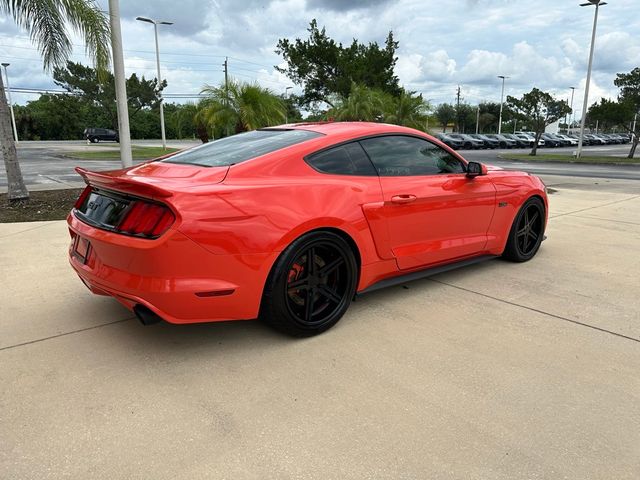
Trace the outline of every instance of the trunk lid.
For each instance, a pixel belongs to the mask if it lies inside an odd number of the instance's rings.
[[[175,191],[183,191],[196,187],[217,184],[224,180],[229,170],[229,166],[213,167],[202,167],[193,165],[177,164],[158,162],[151,162],[124,169],[100,172],[90,171],[80,167],[76,167],[76,171],[82,176],[85,182],[89,185],[141,196],[155,198],[164,198],[172,196]]]

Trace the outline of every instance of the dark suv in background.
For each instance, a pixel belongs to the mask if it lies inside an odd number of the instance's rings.
[[[112,141],[119,142],[119,137],[118,133],[114,130],[107,129],[101,128],[86,128],[83,133],[85,139],[93,143],[96,143],[100,141]]]

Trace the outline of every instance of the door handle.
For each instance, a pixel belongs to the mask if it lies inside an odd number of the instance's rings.
[[[400,195],[395,195],[391,197],[391,202],[397,204],[403,204],[410,203],[416,200],[418,198],[414,195],[410,194],[402,194]]]

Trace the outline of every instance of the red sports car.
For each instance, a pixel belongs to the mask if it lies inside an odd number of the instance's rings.
[[[88,185],[68,217],[72,242],[68,253],[71,265],[92,292],[115,297],[147,325],[161,319],[173,323],[187,323],[262,318],[280,330],[299,337],[317,334],[333,326],[344,314],[355,295],[497,256],[520,262],[533,258],[544,237],[548,207],[544,184],[539,178],[522,172],[507,171],[468,161],[431,136],[405,127],[373,123],[328,123],[297,124],[257,130],[228,137],[132,168],[101,173],[77,169]]]

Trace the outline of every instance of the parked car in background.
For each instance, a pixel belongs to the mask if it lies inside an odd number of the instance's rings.
[[[463,148],[468,149],[479,149],[484,148],[484,142],[469,135],[465,134],[450,134],[450,137],[457,139],[463,142]]]
[[[441,133],[434,136],[451,148],[455,149],[459,149],[463,148],[464,144],[465,143],[461,140],[453,137],[449,134]]]
[[[590,145],[603,145],[607,143],[602,139],[594,134],[584,134],[584,137],[583,144],[587,141],[589,146]]]
[[[556,136],[567,141],[567,143],[568,141],[570,146],[577,146],[578,144],[578,140],[571,137],[567,135],[559,134],[556,135]]]
[[[517,145],[515,140],[511,139],[508,138],[500,134],[487,134],[488,137],[498,140],[500,148],[506,149],[507,148],[516,148]]]
[[[543,133],[541,137],[545,140],[546,146],[555,148],[563,146],[564,142],[560,139],[556,138],[551,134],[547,133]]]
[[[617,144],[621,144],[625,143],[625,142],[624,138],[617,134],[606,134],[606,135],[613,143]]]
[[[531,135],[526,133],[516,133],[515,136],[526,142],[528,147],[533,148],[535,141],[535,135]],[[538,147],[544,147],[545,145],[545,140],[541,138],[540,138],[538,142]]]
[[[602,134],[593,134],[595,137],[601,140],[602,144],[606,145],[614,143],[613,141],[604,135]]]
[[[96,143],[100,141],[112,141],[119,142],[119,136],[117,131],[109,129],[101,128],[86,128],[83,133],[85,139],[92,143]]]
[[[489,148],[494,149],[499,148],[499,142],[497,139],[491,138],[486,135],[482,134],[471,134],[470,136],[479,140],[483,142],[484,146],[484,148]]]
[[[504,136],[509,139],[513,140],[516,142],[516,146],[520,148],[526,148],[529,146],[529,142],[521,138],[514,134],[504,133],[506,134],[501,134]]]

